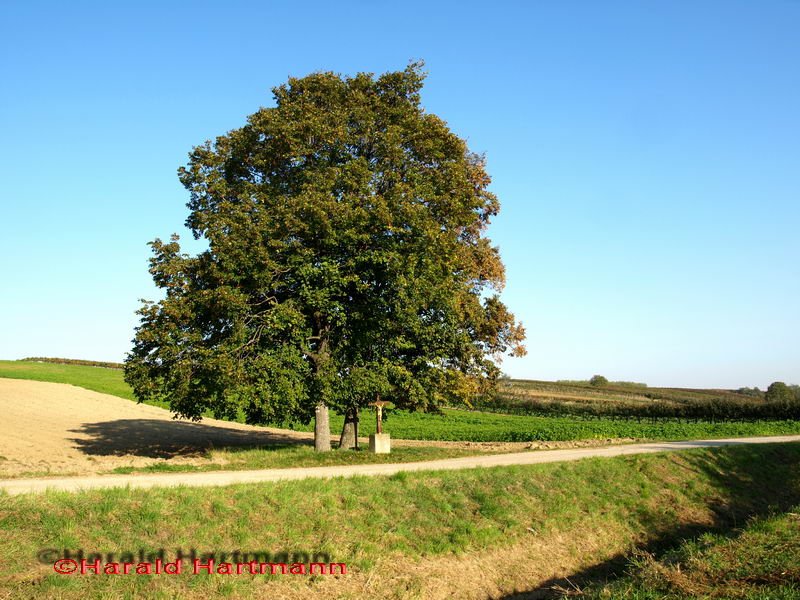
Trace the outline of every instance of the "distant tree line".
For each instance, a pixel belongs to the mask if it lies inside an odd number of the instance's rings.
[[[736,390],[738,394],[749,396],[756,397],[760,398],[764,396],[764,392],[757,387],[750,388],[746,387],[743,387]]]
[[[42,357],[29,357],[25,358],[19,359],[20,362],[36,362],[64,364],[99,367],[113,369],[123,369],[124,365],[121,363],[101,361],[96,361],[64,358]]]
[[[773,382],[768,388],[764,397],[767,402],[790,403],[796,400],[800,399],[800,386],[790,386],[782,382]]]

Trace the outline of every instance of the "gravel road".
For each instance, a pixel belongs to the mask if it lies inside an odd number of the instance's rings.
[[[15,494],[44,491],[48,489],[71,491],[119,487],[141,488],[191,486],[220,486],[236,484],[317,478],[390,475],[398,472],[447,470],[514,465],[523,465],[578,460],[591,457],[606,457],[734,445],[800,441],[800,435],[671,442],[657,442],[601,447],[486,455],[402,464],[355,465],[246,471],[222,471],[202,473],[123,475],[61,478],[57,479],[21,479],[0,481],[0,489]]]

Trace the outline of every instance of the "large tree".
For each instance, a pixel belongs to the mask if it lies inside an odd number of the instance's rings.
[[[178,175],[190,194],[188,225],[195,237],[207,239],[208,249],[194,257],[181,253],[178,239],[152,241],[151,275],[166,296],[158,302],[145,302],[124,375],[139,399],[166,399],[176,415],[197,420],[208,409],[221,418],[243,413],[250,424],[308,422],[315,417],[316,449],[329,450],[328,410],[347,415],[341,443],[350,446],[359,409],[379,397],[403,409],[436,410],[445,403],[466,402],[492,387],[499,372],[495,363],[502,354],[524,355],[524,331],[497,296],[505,280],[498,251],[483,234],[498,207],[482,157],[469,151],[466,142],[451,132],[444,121],[421,108],[419,95],[425,75],[417,62],[400,72],[344,77],[328,72],[293,79],[274,89],[275,105],[248,116],[246,125],[195,148]]]
[[[773,402],[785,404],[790,404],[795,400],[796,395],[794,390],[783,382],[774,382],[769,385],[765,395],[765,400],[769,402]]]

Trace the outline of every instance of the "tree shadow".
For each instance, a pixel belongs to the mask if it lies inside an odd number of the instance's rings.
[[[243,449],[247,447],[270,446],[309,445],[314,441],[274,432],[236,429],[178,420],[171,421],[154,419],[122,419],[111,421],[85,424],[70,432],[88,435],[88,438],[70,438],[76,448],[85,454],[97,456],[115,456],[132,455],[153,458],[171,458],[177,456],[197,456],[213,448],[234,447]]]
[[[630,564],[630,557],[635,552],[646,552],[660,558],[677,547],[683,542],[708,532],[734,539],[742,533],[741,527],[752,517],[761,517],[790,510],[800,502],[800,443],[775,443],[767,446],[739,445],[735,448],[723,448],[712,457],[702,454],[681,454],[686,461],[686,468],[699,471],[708,476],[717,493],[709,499],[708,505],[713,515],[711,524],[677,523],[674,527],[656,532],[630,552],[622,553],[584,569],[540,583],[530,590],[505,595],[493,600],[530,600],[555,599],[581,596],[580,590],[590,584],[602,585],[624,575]],[[660,526],[656,516],[640,515],[639,523],[646,530]]]

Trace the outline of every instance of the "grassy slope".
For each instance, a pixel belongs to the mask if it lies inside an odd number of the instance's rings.
[[[447,410],[444,415],[397,412],[387,416],[386,429],[393,437],[403,439],[467,441],[538,441],[619,438],[638,438],[668,440],[758,435],[800,434],[800,422],[783,421],[752,423],[679,423],[675,422],[641,423],[631,420],[622,421],[602,419],[587,421],[564,418],[552,418]],[[8,377],[68,383],[96,391],[134,400],[132,392],[123,380],[121,371],[82,366],[6,361],[0,361],[0,377]],[[374,419],[372,411],[363,411],[360,431],[362,435],[374,434]],[[331,429],[335,432],[342,428],[342,416],[331,415]],[[313,431],[313,425],[297,425],[296,430]]]
[[[596,565],[627,551],[635,543],[650,549],[707,531],[720,533],[751,515],[763,515],[795,505],[800,495],[800,444],[774,444],[579,461],[571,463],[413,474],[331,481],[312,480],[212,488],[95,491],[0,497],[0,588],[15,598],[184,598],[339,597],[355,587],[359,592],[347,597],[362,597],[368,584],[378,597],[417,598],[440,564],[459,559],[467,568],[446,585],[459,586],[496,578],[499,590],[512,591],[532,582],[502,568],[509,555],[486,571],[472,567],[505,548],[546,569],[575,564]],[[200,551],[324,552],[349,565],[351,579],[267,580],[262,576],[149,576],[135,577],[59,576],[35,558],[44,547],[116,553],[196,548]],[[782,561],[761,562],[779,586],[782,582]],[[539,545],[549,550],[524,555]]]
[[[788,513],[779,513],[751,519],[743,528],[723,533],[706,533],[695,539],[686,540],[676,548],[658,557],[648,554],[635,557],[628,565],[628,575],[605,585],[592,585],[583,591],[587,600],[599,600],[612,597],[622,600],[658,600],[666,598],[681,600],[721,598],[740,598],[744,600],[786,600],[800,598],[800,514],[800,505]]]

